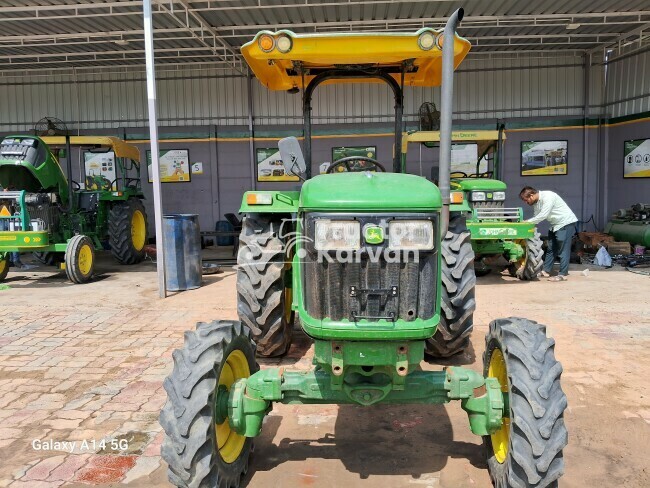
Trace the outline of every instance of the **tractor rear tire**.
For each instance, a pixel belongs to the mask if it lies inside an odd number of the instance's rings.
[[[145,209],[140,199],[136,198],[129,198],[127,201],[114,204],[111,208],[109,214],[109,242],[112,254],[117,261],[121,264],[132,265],[140,262],[144,259],[145,255],[144,247],[147,242],[147,218]]]
[[[34,252],[33,254],[36,259],[43,264],[49,266],[56,266],[61,263],[65,261],[64,253],[56,252]]]
[[[546,336],[546,327],[533,321],[521,318],[496,319],[490,323],[484,356],[484,375],[498,378],[504,392],[509,394],[509,412],[500,430],[483,438],[486,450],[488,468],[493,485],[497,487],[557,487],[558,481],[564,471],[563,449],[568,443],[568,434],[564,423],[563,414],[567,406],[567,399],[561,388],[560,379],[563,367],[554,357],[554,340]]]
[[[160,423],[166,433],[161,449],[161,455],[168,465],[168,479],[174,486],[185,488],[238,487],[242,476],[246,475],[253,439],[242,436],[231,430],[227,418],[220,423],[216,419],[217,395],[226,392],[219,392],[219,387],[224,386],[228,392],[236,380],[247,377],[259,370],[255,357],[255,348],[249,329],[239,321],[215,321],[208,323],[198,323],[195,331],[185,332],[184,348],[173,351],[173,370],[163,383],[168,398],[160,414]]]
[[[84,235],[74,235],[68,242],[65,253],[65,268],[67,277],[75,284],[81,284],[86,283],[91,280],[94,272],[95,254],[93,242],[90,238]]]
[[[294,312],[290,310],[291,304],[290,294],[285,285],[286,262],[285,244],[279,236],[281,221],[264,216],[248,214],[244,219],[239,239],[238,266],[237,277],[238,311],[239,319],[250,328],[257,346],[257,353],[264,357],[274,357],[284,355],[290,347],[293,333]]]
[[[542,248],[542,241],[539,233],[535,232],[535,236],[522,242],[525,244],[525,252],[524,257],[517,262],[509,265],[508,270],[510,276],[516,277],[524,281],[535,280],[542,269],[544,257],[544,252]]]
[[[9,266],[9,261],[6,257],[0,260],[0,282],[4,281],[9,271],[10,265]]]
[[[441,267],[442,275],[441,304],[441,317],[435,335],[426,341],[426,352],[429,356],[442,358],[451,356],[464,350],[469,344],[469,337],[473,328],[473,313],[476,307],[475,296],[476,277],[474,271],[474,253],[471,243],[471,237],[466,225],[464,215],[451,216],[446,235],[441,243],[442,251]]]

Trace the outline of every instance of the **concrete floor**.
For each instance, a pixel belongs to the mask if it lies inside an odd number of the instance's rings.
[[[11,288],[0,291],[0,467],[0,487],[167,486],[165,468],[158,455],[162,436],[156,418],[165,399],[162,381],[171,369],[171,351],[183,343],[183,332],[200,320],[236,318],[235,275],[230,267],[222,274],[206,276],[202,289],[177,294],[163,301],[157,298],[155,267],[150,261],[130,268],[115,266],[108,255],[101,256],[98,279],[88,285],[71,285],[62,274],[40,268],[20,274],[10,273],[5,283]],[[586,277],[577,266],[566,283],[524,282],[496,274],[479,279],[472,348],[451,362],[479,370],[488,322],[495,317],[524,316],[546,324],[557,342],[556,355],[564,366],[563,387],[570,401],[566,417],[570,437],[562,487],[650,487],[650,402],[644,379],[650,368],[650,279],[621,270],[590,271]],[[351,406],[277,406],[265,422],[244,484],[249,487],[465,487],[490,486],[481,441],[470,433],[465,413],[455,403],[444,407],[406,406],[355,407]],[[286,359],[262,361],[262,366],[310,367],[311,353],[309,340],[301,334]],[[75,447],[61,445],[43,450],[43,441],[76,441]]]

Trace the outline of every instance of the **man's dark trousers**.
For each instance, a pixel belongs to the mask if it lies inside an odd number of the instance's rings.
[[[560,269],[559,274],[567,277],[569,265],[572,239],[576,231],[576,223],[571,223],[555,231],[549,230],[548,234],[547,249],[545,255],[543,268],[545,272],[550,273],[553,267],[555,257],[559,255],[560,261]]]

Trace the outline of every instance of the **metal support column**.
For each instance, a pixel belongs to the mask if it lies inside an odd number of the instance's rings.
[[[583,120],[583,157],[582,180],[582,196],[581,221],[586,222],[589,218],[587,208],[588,177],[589,161],[589,127],[590,87],[591,55],[585,53],[584,60],[584,97]]]
[[[148,106],[151,150],[155,228],[156,238],[156,253],[157,271],[159,286],[159,297],[166,298],[166,285],[164,259],[164,240],[162,222],[162,209],[158,138],[156,96],[152,15],[151,0],[143,0],[143,14],[145,38],[145,50],[147,81]]]
[[[257,162],[255,157],[254,142],[254,137],[253,94],[253,75],[249,70],[247,78],[248,106],[248,118],[249,140],[249,151],[251,174],[251,187],[254,191],[256,189],[257,175]]]

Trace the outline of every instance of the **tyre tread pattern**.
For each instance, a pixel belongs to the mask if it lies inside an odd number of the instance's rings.
[[[168,479],[174,486],[185,488],[233,488],[239,486],[241,476],[245,474],[253,439],[247,439],[240,457],[229,465],[218,459],[215,442],[214,404],[220,366],[225,359],[233,341],[239,341],[251,350],[251,358],[254,358],[255,344],[251,338],[250,330],[239,321],[213,321],[209,323],[199,322],[195,331],[185,331],[184,348],[175,350],[172,355],[174,364],[172,372],[164,381],[163,386],[167,393],[167,401],[160,414],[160,423],[166,433],[161,449],[161,456],[168,465]],[[259,368],[255,362],[250,374],[255,373]]]
[[[426,341],[426,351],[429,356],[436,357],[449,357],[464,350],[469,344],[469,337],[473,328],[473,314],[476,308],[475,295],[476,277],[474,271],[474,262],[475,256],[471,244],[471,235],[467,229],[464,216],[457,215],[450,218],[448,230],[441,244],[442,257],[441,262],[442,281],[441,298],[441,317],[435,335]]]
[[[521,280],[528,281],[536,279],[543,266],[544,254],[541,237],[539,233],[535,232],[534,237],[530,238],[526,240],[525,259],[523,264],[518,269],[514,268],[509,271],[512,276],[515,276]]]
[[[76,284],[82,284],[91,280],[94,272],[95,252],[93,243],[91,239],[84,235],[74,235],[68,242],[64,258],[66,274],[70,281]],[[88,276],[84,276],[79,269],[77,257],[81,248],[85,244],[89,244],[92,254],[93,265]]]
[[[261,216],[248,214],[244,219],[239,240],[237,279],[238,309],[239,319],[251,329],[260,356],[269,357],[280,356],[286,353],[291,344],[293,323],[285,318],[284,270],[285,266],[285,247],[283,241],[277,235],[280,225],[277,221]]]
[[[109,213],[109,242],[112,254],[117,261],[121,264],[130,265],[139,263],[144,259],[145,255],[144,247],[139,252],[133,245],[131,231],[131,224],[133,213],[137,210],[141,211],[145,220],[145,234],[147,227],[147,217],[145,209],[140,199],[131,197],[126,201],[113,204]],[[145,245],[146,243],[146,233],[145,235]]]
[[[521,487],[555,487],[564,471],[563,448],[568,444],[568,435],[563,416],[568,401],[560,385],[562,366],[554,357],[555,340],[546,336],[546,327],[528,319],[512,317],[491,322],[486,337],[486,351],[484,355],[484,374],[487,374],[489,354],[497,344],[504,354],[510,387],[510,405],[511,413],[510,440],[508,456],[503,464],[498,463],[493,455],[490,436],[484,437],[488,458],[488,466],[494,486],[498,488]]]

